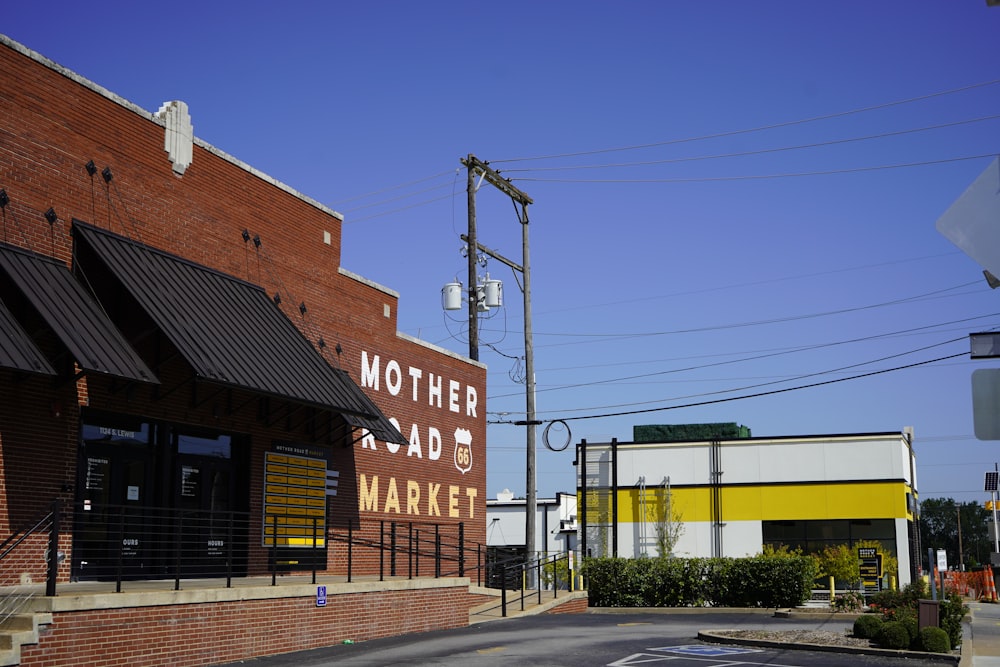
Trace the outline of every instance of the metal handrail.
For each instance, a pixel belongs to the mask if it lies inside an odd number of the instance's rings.
[[[53,509],[50,504],[50,509],[29,527],[26,527],[14,532],[0,544],[0,561],[10,554],[19,544],[36,532],[45,524],[50,521],[53,515]]]
[[[120,592],[128,580],[172,580],[174,590],[179,590],[182,577],[225,576],[227,587],[232,587],[232,577],[246,576],[250,562],[250,548],[254,533],[249,513],[169,510],[165,508],[105,505],[100,507],[77,508],[76,520],[86,517],[100,527],[100,539],[91,542],[104,556],[98,570],[88,570],[88,576],[97,576],[114,583],[115,592]],[[384,525],[380,538],[360,535],[354,519],[349,520],[346,533],[333,529],[318,519],[313,521],[312,534],[314,548],[322,541],[346,544],[348,583],[354,575],[356,549],[379,549],[382,570],[386,555],[393,560],[393,573],[400,557],[408,559],[408,577],[420,576],[422,563],[433,560],[434,576],[465,576],[466,569],[475,568],[477,584],[482,580],[484,545],[465,540],[464,524],[392,523],[398,533],[401,524],[408,532],[408,539],[389,541]],[[48,567],[45,595],[55,596],[59,559],[58,551],[61,503],[56,500],[48,513],[29,527],[8,537],[3,543],[3,556],[7,554],[31,535],[49,532]],[[267,569],[275,586],[279,567],[284,566],[272,548],[268,555]],[[278,528],[274,522],[265,522],[264,529],[277,544]],[[312,581],[326,566],[318,559],[312,559]],[[475,549],[475,564],[465,563],[470,549]],[[206,540],[217,540],[217,544],[206,544]]]
[[[60,560],[58,550],[61,501],[57,499],[51,503],[49,510],[31,525],[14,532],[0,544],[0,562],[13,553],[15,549],[33,535],[41,533],[48,529],[49,533],[47,556],[46,595],[54,596],[58,564]],[[14,591],[4,596],[0,605],[0,621],[4,621],[18,613],[26,604],[33,594],[19,590],[15,587]]]
[[[405,558],[406,576],[411,579],[420,576],[421,561],[434,561],[434,577],[451,576],[465,577],[469,568],[476,570],[476,583],[481,586],[483,579],[482,572],[485,568],[483,561],[484,544],[465,539],[464,523],[454,524],[444,524],[424,522],[408,522],[380,521],[378,539],[353,537],[354,524],[352,519],[348,521],[346,537],[343,530],[328,532],[329,541],[347,544],[348,581],[352,581],[354,548],[358,546],[379,551],[379,576],[382,581],[387,576],[399,576],[400,560]],[[476,562],[473,566],[467,563],[467,555],[472,549],[476,555]],[[454,538],[443,532],[443,528],[454,529]],[[424,528],[433,529],[432,537],[425,537],[430,531]],[[454,564],[454,570],[448,568],[448,564]]]
[[[502,568],[501,602],[502,616],[507,617],[507,589],[508,573],[513,572],[520,574],[521,584],[520,595],[521,611],[524,611],[526,587],[529,572],[534,571],[534,580],[537,584],[538,605],[542,603],[542,575],[544,566],[552,565],[553,578],[552,582],[553,598],[558,598],[559,580],[558,562],[565,560],[569,564],[569,551],[537,558],[532,561],[520,562],[509,565]],[[568,572],[570,580],[565,583],[572,589],[572,573]]]

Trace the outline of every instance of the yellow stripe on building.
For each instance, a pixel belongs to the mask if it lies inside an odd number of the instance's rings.
[[[858,482],[838,484],[799,484],[724,486],[719,490],[722,521],[815,520],[842,519],[884,519],[907,518],[906,497],[909,486],[903,482]],[[704,522],[713,520],[712,488],[708,486],[671,488],[672,503],[682,522]],[[664,492],[663,487],[651,488],[645,489],[645,504],[641,501],[639,488],[625,488],[618,491],[618,522],[641,522],[644,504],[647,521],[653,520],[657,507],[661,505]],[[587,521],[592,523],[607,521],[591,509]],[[608,497],[608,519],[611,510]]]

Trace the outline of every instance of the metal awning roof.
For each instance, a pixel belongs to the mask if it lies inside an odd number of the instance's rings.
[[[52,331],[84,372],[104,374],[131,380],[154,383],[159,382],[155,375],[142,360],[64,264],[52,258],[0,243],[0,281],[9,281]]]
[[[402,444],[409,443],[346,373],[331,366],[260,287],[75,220],[73,233],[91,249],[175,347],[200,379],[340,413],[350,426],[366,428],[379,440]]]
[[[0,300],[0,367],[47,375],[56,375],[55,371],[40,351],[4,304]]]

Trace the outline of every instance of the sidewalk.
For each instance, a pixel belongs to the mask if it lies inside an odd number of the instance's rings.
[[[560,591],[556,597],[551,591],[543,591],[540,597],[537,591],[527,591],[522,595],[522,591],[507,591],[507,601],[506,618],[551,613],[559,607],[574,608],[571,613],[578,612],[577,607],[582,605],[581,611],[586,611],[587,591]],[[469,624],[472,625],[488,621],[497,620],[505,617],[501,597],[502,593],[498,590],[479,587],[470,587],[470,591],[490,599],[471,609]]]
[[[967,603],[971,611],[965,625],[964,640],[968,645],[963,647],[962,656],[960,667],[1000,667],[1000,604],[976,602]]]

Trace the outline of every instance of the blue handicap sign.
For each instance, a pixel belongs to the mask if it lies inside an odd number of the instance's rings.
[[[318,586],[316,596],[316,607],[322,607],[326,606],[327,600],[327,591],[326,586]]]

